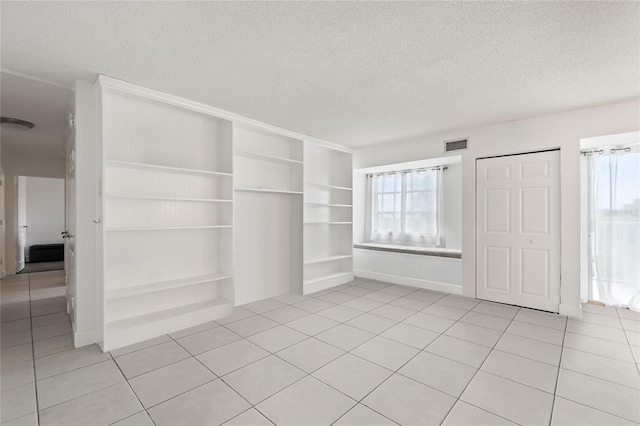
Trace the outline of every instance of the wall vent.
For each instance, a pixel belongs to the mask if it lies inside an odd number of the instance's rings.
[[[468,139],[466,138],[464,139],[459,139],[455,140],[445,141],[445,152],[449,152],[461,150],[467,150],[468,148]]]

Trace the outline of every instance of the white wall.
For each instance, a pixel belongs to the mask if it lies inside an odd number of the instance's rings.
[[[16,273],[16,255],[17,207],[16,203],[17,185],[17,176],[24,176],[58,178],[65,178],[65,162],[64,158],[59,158],[29,155],[23,155],[3,153],[2,158],[2,168],[5,174],[5,216],[6,220],[5,227],[5,259],[6,275],[12,275]]]
[[[476,190],[475,186],[476,158],[556,148],[561,148],[561,296],[560,314],[581,316],[580,296],[580,139],[597,136],[635,131],[640,130],[640,111],[638,99],[620,103],[550,115],[450,133],[379,145],[359,150],[354,153],[354,169],[428,158],[434,158],[443,156],[443,141],[469,136],[470,144],[469,150],[460,152],[462,161],[462,293],[467,296],[475,297],[475,226]],[[361,220],[358,216],[353,221]]]
[[[32,245],[39,244],[62,244],[61,232],[65,230],[65,217],[64,213],[65,191],[64,179],[52,178],[26,177],[26,189],[27,195],[26,200],[27,234],[27,248]]]
[[[70,309],[74,335],[74,343],[76,347],[87,345],[100,340],[102,333],[102,298],[98,305],[97,284],[97,275],[103,273],[98,268],[97,258],[102,254],[98,251],[98,227],[93,221],[99,219],[97,200],[100,169],[102,162],[97,139],[99,130],[96,120],[96,107],[101,100],[96,97],[94,85],[77,81],[75,95],[75,116],[76,120],[75,135],[69,139],[67,149],[68,155],[75,150],[75,185],[68,190],[75,191],[75,233],[70,228],[75,240],[75,267],[72,272],[74,276],[68,279],[67,296],[75,300],[75,306]]]

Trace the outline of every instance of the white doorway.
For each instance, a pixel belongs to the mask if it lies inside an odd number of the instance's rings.
[[[64,269],[64,256],[63,233],[65,229],[65,180],[60,178],[50,178],[26,176],[18,176],[17,203],[18,216],[17,241],[17,252],[18,256],[17,273],[27,273],[60,270]]]
[[[583,139],[581,143],[582,154],[581,165],[582,266],[581,302],[597,302],[605,305],[640,310],[640,265],[638,261],[640,257],[640,132],[627,133]]]
[[[476,290],[478,298],[553,312],[559,312],[560,294],[560,171],[559,150],[487,158],[477,160],[477,249]]]

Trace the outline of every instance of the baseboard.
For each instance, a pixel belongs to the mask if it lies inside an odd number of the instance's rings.
[[[565,316],[578,319],[582,319],[582,309],[581,305],[576,305],[560,304],[559,307],[559,314]]]
[[[459,295],[462,295],[462,286],[418,279],[373,272],[361,270],[354,270],[354,275],[358,277],[362,277],[374,280],[387,282],[415,287],[423,289]]]
[[[74,341],[74,347],[77,348],[89,345],[96,343],[96,337],[95,330],[89,330],[78,332],[74,331],[73,335]]]
[[[307,295],[337,286],[343,284],[350,282],[354,279],[354,275],[351,273],[345,273],[343,274],[337,274],[336,276],[326,279],[322,280],[318,280],[312,283],[306,284],[303,285],[303,295]]]

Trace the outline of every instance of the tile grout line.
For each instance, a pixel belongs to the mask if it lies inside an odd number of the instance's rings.
[[[126,376],[122,370],[122,369],[115,359],[111,353],[110,351],[109,353],[110,359],[111,359],[121,373],[124,380],[127,384],[138,401],[143,410],[147,413],[147,415],[155,426],[156,423],[148,412],[148,411],[133,388],[129,380]],[[115,422],[112,423],[112,424],[124,419],[123,417],[123,419],[119,419]],[[136,413],[132,414],[135,415]]]
[[[559,381],[559,377],[561,372],[562,366],[562,362],[564,354],[564,342],[565,342],[568,325],[569,322],[567,317],[564,329],[560,356],[557,374],[553,394],[552,404],[551,407],[551,411],[549,419],[549,426],[552,423],[555,406],[555,404],[557,397],[557,393]]]
[[[456,401],[449,410],[443,419],[443,422],[448,417],[455,406],[460,400],[477,408],[480,408],[466,401],[461,400],[461,398],[482,368],[493,351],[495,347],[506,333],[508,329],[515,320],[515,319],[521,310],[521,307],[516,313],[498,339],[480,365],[476,370],[474,374],[468,382],[460,394],[456,399]],[[495,413],[484,410],[491,414],[515,423],[517,422],[505,418]],[[461,320],[464,316],[460,318]]]
[[[36,414],[36,418],[39,426],[40,422],[40,410],[39,405],[37,379],[35,357],[35,345],[33,333],[33,321],[31,303],[31,274],[28,274],[29,303],[29,320],[31,336],[32,362],[33,368],[34,390],[35,396]]]

